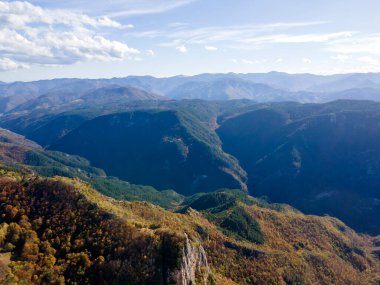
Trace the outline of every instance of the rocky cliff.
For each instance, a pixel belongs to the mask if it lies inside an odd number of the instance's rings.
[[[172,272],[168,275],[168,284],[185,285],[191,285],[198,284],[207,285],[210,273],[210,269],[208,265],[206,254],[202,245],[192,245],[187,235],[186,235],[185,245],[182,251],[182,257],[179,269]]]

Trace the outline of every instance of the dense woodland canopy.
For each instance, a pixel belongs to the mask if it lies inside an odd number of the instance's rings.
[[[196,273],[200,281],[207,271],[209,283],[227,284],[232,281],[243,284],[369,284],[375,284],[378,262],[372,254],[372,240],[368,237],[358,235],[338,220],[326,217],[306,216],[285,205],[271,204],[248,196],[240,191],[223,190],[210,194],[201,194],[185,200],[177,214],[147,203],[135,202],[120,202],[100,195],[87,184],[78,180],[57,177],[48,179],[17,173],[3,168],[0,180],[0,196],[1,228],[0,232],[1,258],[10,267],[9,272],[2,277],[4,283],[61,284],[170,284],[170,273],[181,267],[184,254],[189,254],[183,251],[187,236],[195,248],[202,246],[205,250],[208,266]]]

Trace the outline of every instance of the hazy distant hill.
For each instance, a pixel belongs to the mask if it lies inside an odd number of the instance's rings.
[[[342,74],[325,76],[309,74],[291,74],[276,72],[265,73],[237,74],[233,73],[221,74],[203,74],[192,76],[177,76],[165,78],[157,78],[150,76],[130,76],[123,78],[101,79],[62,79],[44,80],[32,82],[19,82],[0,84],[0,113],[13,112],[25,112],[37,109],[71,109],[81,107],[85,105],[111,103],[117,99],[125,102],[135,100],[161,100],[163,96],[179,99],[229,100],[245,98],[255,100],[259,102],[280,101],[312,102],[316,103],[332,101],[336,99],[352,99],[359,100],[368,99],[379,101],[379,97],[375,94],[380,88],[380,74],[376,73],[360,74]],[[92,99],[89,93],[98,97]]]
[[[329,93],[322,93],[318,96],[320,100],[320,101],[325,102],[333,101],[334,100],[367,100],[376,101],[376,102],[380,101],[380,88],[376,88],[366,87],[364,88],[356,88],[340,91]]]
[[[267,85],[248,82],[240,79],[221,79],[216,81],[206,82],[189,82],[179,86],[169,92],[166,96],[177,99],[193,99],[216,100],[248,99],[260,102],[273,101],[278,101],[291,100],[293,95],[285,91],[275,89]]]
[[[380,87],[380,73],[368,73],[366,74],[350,74],[339,79],[334,81],[321,83],[317,84],[308,88],[308,90],[312,91],[323,92],[337,92],[352,89],[370,88],[374,88],[379,89]]]
[[[5,84],[0,86],[0,112],[5,112],[10,111],[22,104],[30,102],[48,93],[54,96],[58,94],[63,97],[74,93],[77,96],[88,90],[98,87],[95,81],[80,79],[55,79],[53,80],[45,80],[30,82],[17,82]],[[61,100],[65,100],[65,98],[61,98]]]
[[[165,97],[147,92],[144,90],[129,86],[123,87],[112,85],[111,86],[103,87],[86,91],[82,93],[81,92],[58,90],[49,92],[38,97],[39,98],[32,99],[13,108],[12,111],[16,113],[43,110],[47,110],[50,112],[56,110],[60,111],[69,110],[73,110],[85,107],[104,106],[115,104],[123,104],[135,101],[150,100],[168,100]]]

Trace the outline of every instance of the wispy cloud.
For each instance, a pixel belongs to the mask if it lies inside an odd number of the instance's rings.
[[[375,65],[380,66],[380,60],[379,58],[375,58],[370,56],[364,56],[357,58],[357,61],[371,65]]]
[[[152,49],[148,49],[146,52],[146,54],[150,56],[154,56],[155,54],[155,53]]]
[[[65,10],[49,9],[44,9],[26,2],[18,2],[20,1],[8,2],[0,1],[0,58],[2,58],[2,70],[22,68],[34,64],[53,65],[66,64],[70,64],[81,61],[97,60],[102,61],[121,60],[126,59],[135,54],[139,53],[139,51],[130,47],[124,43],[108,39],[104,36],[104,29],[122,29],[126,28],[122,24],[107,17],[91,17],[83,14]]]
[[[119,8],[115,11],[108,13],[106,16],[116,18],[132,16],[140,15],[155,14],[167,12],[183,6],[190,4],[198,0],[186,0],[166,1],[159,0],[155,1],[134,1],[133,5],[129,5],[127,0],[127,5],[123,5],[121,1]],[[124,7],[124,9],[120,9],[120,7]]]
[[[350,38],[356,32],[350,31],[345,31],[343,32],[332,33],[314,34],[302,34],[298,35],[282,34],[276,34],[265,36],[259,37],[255,37],[248,39],[241,40],[243,41],[241,42],[248,43],[264,44],[269,43],[322,43],[342,38]]]
[[[349,38],[357,33],[354,31],[345,31],[326,33],[301,33],[297,30],[293,33],[281,33],[283,31],[325,24],[329,22],[321,21],[314,21],[311,22],[272,23],[259,25],[245,25],[219,26],[196,28],[191,28],[187,26],[156,30],[152,30],[127,34],[130,36],[141,38],[162,39],[160,46],[176,46],[180,43],[185,44],[199,44],[208,47],[213,47],[215,43],[223,42],[231,47],[247,49],[251,46],[255,46],[269,44],[275,44],[288,43],[292,44],[307,43],[323,43],[339,39]]]
[[[370,35],[362,34],[358,34],[354,36],[349,38],[337,40],[334,41],[329,44],[328,49],[330,51],[339,53],[344,54],[357,54],[359,53],[373,55],[380,55],[380,34],[368,34]]]
[[[68,0],[62,1],[40,0],[29,0],[30,3],[34,3],[35,5],[52,8],[56,8],[86,12],[86,14],[95,15],[106,15],[109,17],[119,18],[133,16],[154,14],[163,13],[188,5],[198,0],[106,0],[108,1],[100,0]]]
[[[181,46],[177,46],[176,48],[179,52],[183,53],[187,53],[188,51],[187,47],[184,45],[179,45]]]
[[[265,59],[248,60],[250,59],[241,59],[240,62],[244,64],[252,65],[257,64],[263,64],[269,61],[267,60],[269,59],[263,58]],[[234,63],[238,63],[240,61],[236,60],[235,61]]]
[[[313,61],[309,58],[303,58],[302,61],[306,64],[311,64],[312,62]]]
[[[280,30],[285,30],[293,28],[305,27],[324,24],[328,22],[319,21],[321,22],[306,22],[284,23],[276,23],[257,25],[243,25],[221,26],[216,26],[197,28],[192,28],[187,25],[185,26],[175,26],[175,29],[163,29],[153,30],[136,33],[129,34],[136,37],[145,37],[156,38],[164,36],[168,38],[187,39],[191,42],[202,43],[210,42],[214,40],[229,40],[244,39],[264,33],[267,33]]]
[[[207,46],[206,44],[205,49],[208,51],[216,51],[219,49],[217,47],[213,46]]]
[[[245,64],[248,64],[253,65],[255,62],[251,60],[246,59],[242,59],[241,62]]]
[[[350,58],[351,60],[351,56],[344,54],[340,54],[336,55],[331,57],[331,58],[340,62],[345,62],[349,60]]]
[[[167,26],[172,28],[183,27],[188,25],[188,23],[178,22],[171,22],[170,24],[169,22]]]

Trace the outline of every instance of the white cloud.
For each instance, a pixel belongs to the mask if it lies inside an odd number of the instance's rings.
[[[249,65],[256,64],[262,64],[268,62],[268,59],[264,58],[265,59],[253,60],[241,59],[241,62],[245,64],[251,64]]]
[[[183,27],[187,25],[188,25],[188,23],[178,22],[171,22],[173,23],[168,23],[168,27],[174,28]]]
[[[255,63],[255,62],[250,60],[244,59],[241,60],[242,63],[251,65]]]
[[[306,64],[308,64],[312,63],[312,60],[309,58],[303,58],[303,62]]]
[[[351,56],[350,56],[343,54],[338,54],[340,55],[332,56],[331,58],[340,62],[345,62],[351,59]]]
[[[277,58],[275,62],[278,63],[282,63],[284,61],[283,58],[278,58],[278,60]]]
[[[306,22],[279,22],[275,23],[265,24],[260,25],[260,27],[267,29],[270,28],[276,28],[274,29],[282,28],[289,29],[287,28],[305,27],[310,26],[321,25],[331,23],[328,21],[310,21]]]
[[[358,54],[358,53],[374,55],[380,55],[380,34],[375,34],[365,35],[360,34],[348,39],[342,39],[334,41],[328,46],[328,50],[334,52],[345,54]]]
[[[255,60],[242,59],[240,60],[242,63],[251,65],[256,64],[263,64],[269,61],[267,60],[269,59],[264,58],[263,59]]]
[[[26,2],[18,2],[20,1],[8,2],[0,1],[0,56],[18,64],[17,68],[25,67],[32,64],[53,65],[72,64],[76,62],[95,60],[101,61],[124,60],[140,52],[130,47],[124,43],[107,39],[104,35],[103,29],[122,29],[126,27],[107,17],[100,17],[94,18],[83,14],[65,10],[50,10],[39,7]],[[6,64],[9,66],[14,66],[14,64]]]
[[[16,62],[8,58],[0,58],[0,71],[10,71],[20,69],[24,69],[29,67],[30,66],[20,63]]]
[[[371,65],[380,65],[380,60],[377,58],[376,58],[369,56],[363,56],[358,58],[357,57],[357,61]]]
[[[219,49],[217,47],[213,46],[205,46],[205,49],[208,51],[216,51]]]
[[[152,56],[156,55],[155,54],[155,52],[151,49],[150,49],[146,51],[147,55]]]
[[[104,16],[95,18],[87,16],[87,15],[66,10],[58,9],[44,9],[38,6],[36,6],[28,2],[15,1],[11,2],[0,1],[0,23],[4,26],[11,26],[14,28],[21,28],[28,24],[35,23],[53,25],[57,24],[71,26],[69,27],[82,26],[100,27],[119,28],[123,28],[123,25],[116,21]]]
[[[176,48],[179,52],[183,53],[187,53],[188,51],[187,47],[184,45],[179,45],[181,46],[177,46]]]

